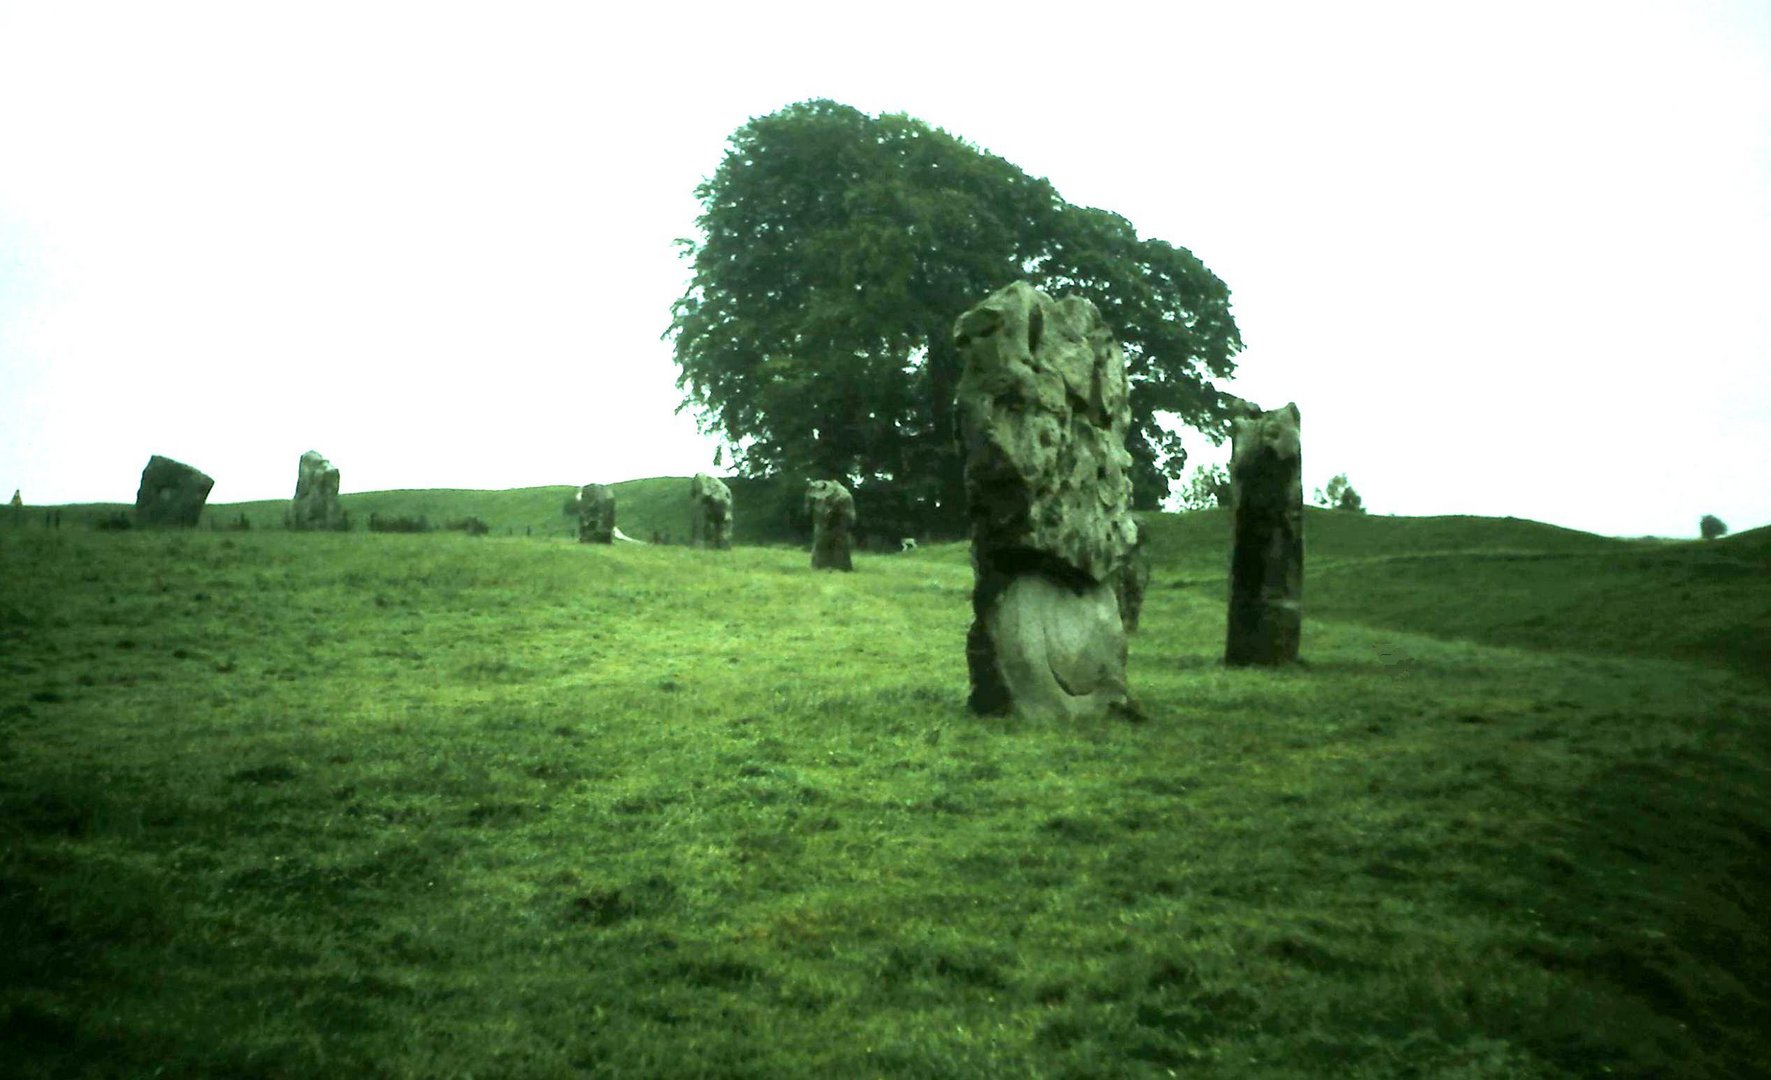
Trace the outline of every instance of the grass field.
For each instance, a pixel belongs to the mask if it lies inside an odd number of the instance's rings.
[[[1771,1075],[1771,690],[1766,681],[1771,545],[1753,532],[1711,544],[1620,542],[1518,521],[1309,515],[1304,666],[1277,672],[1222,669],[1225,520],[1214,512],[1150,520],[1156,572],[1131,657],[1131,683],[1149,719],[1058,726],[976,719],[963,713],[970,574],[963,545],[932,546],[910,556],[858,556],[854,575],[817,574],[792,547],[581,546],[565,541],[564,486],[505,493],[395,493],[435,518],[481,515],[494,536],[0,530],[0,1071],[23,1076],[1222,1077],[1747,1077]],[[623,507],[623,529],[649,532],[637,489]]]
[[[437,530],[472,516],[488,525],[493,535],[533,538],[574,538],[577,520],[562,511],[578,490],[569,484],[502,490],[418,489],[344,493],[338,498],[355,531],[365,531],[371,514],[392,518],[424,518]],[[618,526],[633,539],[650,541],[655,533],[675,545],[688,542],[690,526],[687,477],[657,477],[610,484],[617,497]],[[728,477],[736,508],[736,542],[745,544],[792,543],[797,537],[782,511],[782,496],[771,481]],[[203,512],[201,529],[218,530],[244,519],[254,530],[283,529],[289,499],[210,504]],[[133,507],[116,502],[69,506],[64,513],[64,525],[87,526],[117,515],[130,515]],[[28,528],[41,528],[44,508],[27,508],[20,517]],[[5,526],[6,508],[0,508],[0,528]]]

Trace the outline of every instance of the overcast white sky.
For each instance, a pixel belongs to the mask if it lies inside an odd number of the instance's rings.
[[[1369,3],[798,4],[82,3],[0,3],[0,500],[20,487],[27,502],[131,501],[148,455],[162,452],[214,475],[213,502],[289,496],[301,452],[317,448],[342,469],[344,491],[605,482],[710,468],[713,445],[681,414],[665,327],[687,277],[671,241],[694,231],[694,192],[745,120],[814,96],[921,117],[1049,179],[1069,201],[1116,210],[1147,234],[1190,248],[1228,284],[1247,347],[1233,391],[1269,406],[1296,400],[1304,418],[1306,487],[1345,471],[1376,513],[1517,515],[1605,533],[1690,535],[1708,512],[1739,530],[1771,522],[1771,2]],[[1199,441],[1196,463],[1228,457]]]

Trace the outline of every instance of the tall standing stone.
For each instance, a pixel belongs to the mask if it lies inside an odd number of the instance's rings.
[[[135,505],[137,523],[143,526],[167,526],[196,527],[215,480],[193,467],[159,455],[153,455],[143,471]]]
[[[733,520],[731,492],[723,480],[698,472],[691,482],[691,542],[698,547],[721,549],[729,548]]]
[[[814,569],[833,569],[852,572],[850,538],[855,519],[854,502],[851,494],[840,482],[824,480],[809,481],[805,497],[805,507],[813,523],[813,539],[811,564]]]
[[[1299,654],[1303,568],[1303,513],[1301,471],[1300,414],[1294,403],[1282,409],[1263,411],[1249,404],[1232,425],[1233,449],[1230,470],[1233,531],[1225,663],[1236,666],[1295,663]]]
[[[964,365],[956,401],[972,539],[974,620],[966,641],[973,712],[1078,718],[1130,705],[1125,676],[1126,642],[1118,596],[1137,533],[1129,512],[1131,460],[1124,443],[1129,425],[1128,386],[1120,349],[1092,302],[1074,296],[1057,302],[1023,281],[1000,290],[956,320],[953,340]]]
[[[578,540],[582,543],[612,544],[616,527],[616,498],[612,489],[602,484],[587,484],[580,488],[576,497],[578,516]]]
[[[315,450],[303,454],[298,464],[298,477],[289,517],[289,528],[299,531],[338,529],[344,523],[339,503],[340,472],[327,459]]]

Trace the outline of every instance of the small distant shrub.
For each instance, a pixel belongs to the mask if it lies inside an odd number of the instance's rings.
[[[1231,485],[1227,467],[1222,464],[1208,466],[1198,466],[1179,495],[1179,504],[1182,510],[1197,510],[1230,505]]]
[[[1339,474],[1332,478],[1325,489],[1320,488],[1315,491],[1314,500],[1317,505],[1330,509],[1361,513],[1365,512],[1361,496],[1351,486],[1346,474]]]
[[[1729,531],[1727,525],[1720,519],[1712,514],[1705,514],[1700,521],[1700,532],[1703,540],[1714,540],[1724,535]]]
[[[243,532],[251,530],[251,523],[243,512],[236,519],[223,525],[223,531],[232,532]]]
[[[424,533],[432,531],[432,526],[423,514],[416,517],[394,516],[385,516],[372,512],[368,524],[369,531],[374,532],[403,533]]]
[[[124,512],[115,512],[94,522],[94,528],[103,531],[118,531],[131,529],[133,523],[129,515]]]
[[[444,526],[447,531],[460,531],[471,536],[482,536],[490,533],[490,526],[477,517],[469,517],[455,521],[449,522]]]

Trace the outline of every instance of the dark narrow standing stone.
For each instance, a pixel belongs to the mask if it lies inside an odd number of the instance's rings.
[[[853,496],[841,483],[835,481],[809,480],[805,500],[805,507],[813,523],[813,540],[811,562],[813,569],[853,570],[850,545],[851,532],[855,519]]]
[[[1231,469],[1233,531],[1225,663],[1233,666],[1286,664],[1299,659],[1303,570],[1303,517],[1301,471],[1300,415],[1295,404],[1265,412],[1250,406],[1244,416],[1234,421]]]
[[[1149,553],[1146,547],[1144,528],[1134,521],[1135,536],[1122,573],[1118,595],[1118,604],[1124,630],[1128,635],[1138,630],[1144,596],[1151,578],[1152,570]]]
[[[576,497],[579,518],[578,539],[581,543],[612,544],[616,523],[616,499],[613,490],[602,484],[588,484],[581,487]]]
[[[698,472],[691,482],[691,536],[693,546],[716,549],[729,549],[733,519],[731,492],[723,480]]]

